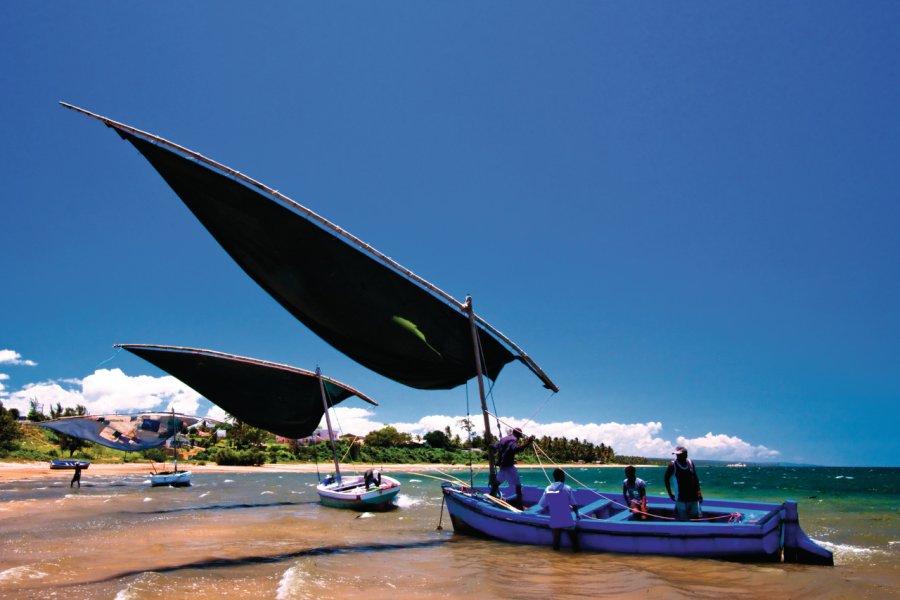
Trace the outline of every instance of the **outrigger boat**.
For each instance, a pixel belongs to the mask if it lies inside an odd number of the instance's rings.
[[[522,349],[476,314],[470,296],[461,302],[341,228],[275,190],[211,159],[164,139],[68,104],[62,105],[103,122],[132,144],[153,166],[229,255],[271,296],[322,339],[362,365],[397,382],[418,389],[452,389],[477,377],[491,482],[496,472],[491,446],[493,439],[485,395],[484,377],[495,379],[506,364],[518,359],[555,393],[559,388]],[[578,529],[585,530],[586,547],[608,551],[731,558],[736,555],[781,558],[793,562],[834,563],[830,553],[802,537],[793,502],[777,508],[754,503],[753,518],[741,523],[684,523],[630,520],[624,515],[588,510]],[[441,487],[455,530],[515,543],[549,544],[550,528],[542,517],[505,506],[480,490],[456,481]],[[734,503],[717,504],[708,498],[703,507],[738,508]],[[539,488],[526,488],[524,501],[535,500]],[[582,502],[588,503],[595,491],[581,491]],[[753,547],[745,546],[745,538],[764,540]],[[664,500],[654,500],[661,510],[666,508]],[[611,522],[616,514],[628,522]]]
[[[390,508],[401,487],[396,479],[382,475],[377,485],[366,485],[365,476],[342,476],[334,442],[334,436],[328,409],[353,395],[376,406],[375,401],[352,387],[322,375],[318,369],[313,372],[286,365],[208,350],[173,346],[138,344],[122,344],[117,346],[125,349],[171,374],[226,411],[250,425],[288,438],[299,439],[311,435],[325,415],[334,461],[335,474],[319,482],[317,489],[321,501],[324,505],[357,510],[376,510]]]

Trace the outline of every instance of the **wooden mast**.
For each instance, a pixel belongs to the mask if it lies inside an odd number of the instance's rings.
[[[177,474],[177,448],[178,438],[177,440],[178,431],[176,426],[176,422],[174,410],[174,407],[172,407],[172,427],[175,433],[172,439],[173,457],[173,473]]]
[[[333,437],[333,432],[329,412],[329,407],[327,402],[323,379],[322,378],[319,367],[316,367],[316,376],[318,380],[327,424],[329,439],[332,451],[335,470],[336,480],[341,483],[341,477],[338,458],[336,452],[335,443]]]
[[[464,307],[469,319],[470,327],[472,335],[473,347],[473,352],[475,359],[479,393],[484,422],[484,438],[488,454],[490,484],[493,485],[496,478],[489,414],[487,407],[483,378],[482,363],[478,333],[471,296],[467,296]]]

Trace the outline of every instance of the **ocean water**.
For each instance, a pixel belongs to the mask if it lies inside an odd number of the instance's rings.
[[[862,468],[699,467],[705,496],[779,501],[788,497],[799,501],[801,524],[810,536],[836,553],[834,568],[783,564],[748,564],[714,560],[563,552],[546,548],[515,546],[455,534],[442,505],[438,482],[416,474],[397,475],[403,486],[396,511],[360,513],[320,506],[315,490],[315,475],[287,473],[195,473],[192,488],[152,488],[143,476],[100,475],[85,471],[81,490],[68,488],[69,476],[0,482],[0,598],[106,598],[119,600],[153,598],[270,598],[278,600],[324,598],[551,598],[900,598],[900,469]],[[581,483],[616,493],[624,476],[619,469],[571,469],[571,476]],[[651,494],[663,491],[662,468],[638,468],[638,475],[647,481]],[[526,484],[545,485],[545,474],[539,469],[521,470]],[[467,469],[453,474],[468,479]]]

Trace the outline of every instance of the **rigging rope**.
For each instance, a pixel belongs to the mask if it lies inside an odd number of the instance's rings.
[[[472,458],[472,425],[470,417],[470,402],[468,385],[468,381],[465,386],[466,392],[466,420],[468,425],[467,430],[469,451],[468,456],[468,463],[470,478],[470,486],[474,485],[474,478]]]
[[[124,349],[120,347],[110,356],[110,357],[102,361],[95,366],[95,369],[112,360]]]
[[[670,517],[642,511],[632,510],[631,507],[617,501],[586,485],[560,466],[534,441],[533,446],[540,465],[546,478],[546,471],[541,461],[538,452],[542,453],[549,462],[562,469],[564,473],[583,488],[588,490],[601,498],[609,501],[615,505],[631,511],[636,514],[646,515],[658,519],[676,521],[676,517]],[[728,523],[740,523],[744,516],[739,513],[731,513],[731,514],[712,517],[690,519],[691,522],[701,522],[728,519]],[[491,415],[497,418],[498,422],[503,422],[495,415]],[[586,516],[584,517],[594,519],[594,517]]]
[[[487,366],[483,351],[483,347],[481,339],[481,332],[479,328],[476,328],[476,339],[478,346],[478,354],[481,365],[481,370],[483,374],[487,373]],[[490,382],[487,393],[485,394],[491,398],[491,402],[495,414],[497,411],[495,400],[493,393],[494,381],[489,378],[485,375],[482,376]],[[498,438],[503,437],[499,419],[497,420]]]

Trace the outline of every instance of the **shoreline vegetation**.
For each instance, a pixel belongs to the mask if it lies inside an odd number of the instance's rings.
[[[229,467],[273,468],[277,465],[320,465],[320,470],[334,460],[331,446],[320,433],[301,440],[284,439],[233,418],[229,422],[210,424],[204,421],[195,427],[185,427],[175,436],[178,440],[177,459],[187,470],[210,466]],[[0,461],[48,463],[55,459],[73,459],[89,461],[94,465],[107,464],[147,465],[172,461],[175,453],[168,442],[163,446],[132,452],[113,449],[36,425],[45,421],[68,417],[93,420],[84,407],[64,408],[58,404],[46,416],[35,399],[26,418],[22,419],[15,409],[6,410],[0,402],[0,438],[7,440],[0,445]],[[457,424],[470,434],[464,440],[449,427],[417,436],[402,432],[389,425],[363,436],[344,435],[334,441],[334,450],[341,463],[365,465],[432,465],[464,467],[488,462],[483,438],[473,434],[474,426],[469,419],[463,419]],[[544,436],[528,440],[531,451],[521,453],[518,459],[519,466],[569,464],[582,466],[667,464],[667,461],[632,456],[617,456],[613,448],[602,443],[596,445],[586,440]]]

